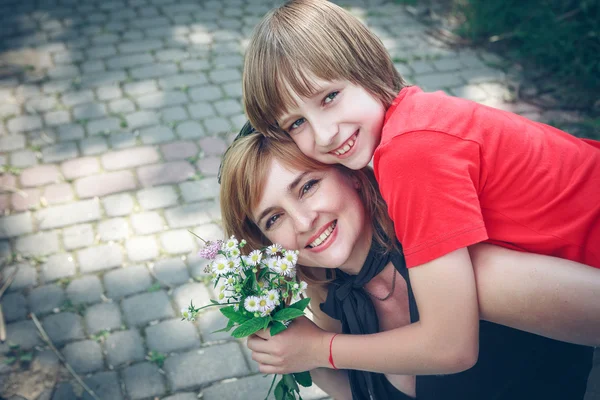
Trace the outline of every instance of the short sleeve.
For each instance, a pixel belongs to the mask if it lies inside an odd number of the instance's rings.
[[[374,165],[381,192],[387,204],[390,216],[394,222],[396,234],[402,244],[408,268],[413,267],[433,260],[453,251],[488,239],[482,214],[478,195],[480,187],[481,158],[479,144],[475,142],[444,133],[429,131],[420,131],[398,135],[379,147],[375,154]]]

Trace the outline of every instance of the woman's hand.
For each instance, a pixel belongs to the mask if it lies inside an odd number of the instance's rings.
[[[283,374],[306,371],[316,368],[329,366],[329,341],[333,334],[322,330],[306,317],[301,317],[292,321],[288,328],[275,336],[271,336],[267,329],[249,337],[247,343],[248,348],[252,351],[252,359],[258,362],[260,372],[267,374]]]

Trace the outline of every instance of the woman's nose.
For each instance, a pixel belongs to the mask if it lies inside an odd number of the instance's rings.
[[[295,227],[297,232],[301,233],[308,232],[314,229],[314,224],[316,219],[317,213],[309,210],[302,209],[298,209],[294,214],[293,219],[294,217],[294,221]]]

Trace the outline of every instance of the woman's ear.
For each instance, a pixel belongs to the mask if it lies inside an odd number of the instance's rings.
[[[351,178],[353,183],[354,188],[358,191],[360,191],[361,187],[361,185],[359,179],[356,177],[354,176]]]

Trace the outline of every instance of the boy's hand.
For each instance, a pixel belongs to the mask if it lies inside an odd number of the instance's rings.
[[[271,336],[268,330],[260,331],[256,334],[249,337],[247,343],[248,348],[252,351],[252,359],[258,362],[260,372],[267,374],[284,374],[307,371],[320,367],[328,367],[329,345],[331,334],[322,330],[306,317],[300,317],[291,322],[288,328],[275,336]]]

